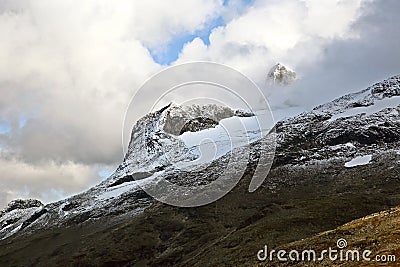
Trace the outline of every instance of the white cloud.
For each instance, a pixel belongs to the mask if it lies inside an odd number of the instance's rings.
[[[210,37],[210,43],[208,47],[197,38],[193,42],[186,44],[177,62],[182,62],[191,59],[215,60],[238,68],[262,85],[268,67],[280,61],[293,67],[298,70],[307,65],[318,61],[324,49],[332,42],[339,39],[356,38],[357,34],[352,30],[351,25],[359,17],[362,0],[341,1],[337,0],[324,1],[304,0],[258,0],[240,16],[231,20],[227,25],[214,30]]]
[[[75,164],[71,162],[67,162],[60,164],[53,162],[48,162],[44,164],[29,164],[13,158],[0,158],[0,172],[2,175],[0,182],[0,207],[4,206],[11,200],[17,198],[38,198],[45,202],[54,201],[71,194],[85,190],[90,185],[92,185],[99,179],[93,167],[81,164]]]
[[[305,27],[310,34],[324,38],[343,38],[350,37],[355,33],[350,30],[351,24],[356,21],[360,14],[359,12],[362,3],[368,1],[358,0],[332,0],[328,1],[308,0],[304,0],[307,8],[307,16],[303,22]]]
[[[84,177],[93,177],[98,164],[117,164],[122,158],[121,136],[123,115],[131,97],[137,88],[149,77],[161,68],[153,59],[148,51],[148,47],[157,47],[177,35],[203,27],[207,21],[217,15],[222,5],[221,0],[131,1],[127,0],[114,2],[108,1],[86,0],[77,2],[56,0],[13,0],[0,3],[0,120],[9,121],[12,127],[11,137],[1,136],[0,145],[10,150],[15,156],[12,162],[4,162],[4,156],[0,157],[3,172],[1,180],[3,191],[12,191],[14,196],[23,191],[16,188],[21,184],[5,177],[17,177],[27,183],[31,196],[55,188],[64,188],[67,193],[73,192],[81,182],[88,186],[88,180]],[[76,178],[63,180],[60,175],[53,175],[58,167]],[[19,122],[23,118],[28,118],[26,125],[20,129]],[[35,186],[42,180],[50,185],[41,187]]]
[[[145,45],[155,48],[162,43],[170,40],[172,36],[183,33],[193,33],[197,30],[202,29],[210,20],[214,19],[220,15],[223,9],[222,0],[192,0],[190,1],[184,0],[164,1],[154,0],[146,1],[130,1],[134,3],[135,17],[133,21],[133,33],[138,39],[143,41]]]

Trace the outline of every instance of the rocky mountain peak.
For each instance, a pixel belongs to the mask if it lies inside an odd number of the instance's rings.
[[[267,80],[271,82],[272,84],[277,85],[283,86],[288,85],[292,83],[296,80],[296,73],[292,70],[284,65],[280,63],[278,63],[272,67],[268,73],[267,78]]]
[[[213,104],[180,106],[172,103],[159,110],[149,114],[142,118],[132,127],[131,138],[124,162],[120,167],[118,171],[126,171],[125,166],[129,166],[129,170],[142,168],[149,169],[163,169],[167,166],[177,162],[197,159],[197,155],[187,147],[179,136],[187,132],[196,132],[216,127],[222,119],[234,117],[247,117],[254,116],[252,113],[240,110],[234,110],[228,107],[220,106]]]
[[[400,75],[396,76],[394,76],[382,82],[377,83],[370,88],[371,90],[371,94],[376,97],[379,98],[389,98],[395,96],[400,96]]]

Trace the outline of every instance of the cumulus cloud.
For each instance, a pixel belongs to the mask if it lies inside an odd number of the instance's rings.
[[[277,62],[283,62],[294,68],[301,67],[316,62],[325,48],[335,40],[342,39],[357,38],[357,34],[350,25],[359,18],[362,0],[336,1],[322,1],[305,0],[301,1],[283,0],[259,0],[246,10],[244,14],[230,21],[227,25],[215,29],[210,36],[210,45],[206,46],[201,39],[196,39],[186,45],[181,54],[178,63],[195,58],[206,60],[212,60],[225,63],[240,69],[261,84],[265,78],[266,66],[271,66]]]
[[[177,63],[195,59],[217,61],[237,68],[250,77],[263,89],[279,118],[305,110],[351,91],[356,91],[398,72],[400,64],[397,60],[399,52],[395,47],[400,45],[399,20],[395,11],[400,7],[398,1],[348,0],[350,1],[332,0],[328,1],[304,0],[295,1],[291,0],[258,0],[248,7],[238,16],[232,19],[224,26],[220,26],[211,32],[209,46],[198,37],[184,46]],[[278,62],[285,64],[297,72],[299,81],[283,90],[269,87],[265,80],[269,68]]]
[[[31,196],[36,196],[53,188],[58,190],[64,188],[66,195],[76,191],[78,180],[88,185],[97,171],[96,166],[115,166],[122,158],[121,138],[123,115],[131,97],[137,88],[150,76],[162,68],[155,63],[148,50],[166,42],[178,34],[193,31],[204,26],[208,19],[215,17],[223,1],[203,0],[188,1],[184,0],[166,1],[121,1],[115,2],[86,0],[78,3],[66,1],[42,1],[16,0],[18,1],[0,1],[0,121],[8,124],[12,133],[0,137],[0,149],[12,154],[12,158],[1,157],[2,177],[2,191],[11,193],[3,201],[27,191],[22,187],[18,192],[19,186],[26,184]],[[70,169],[69,176],[76,178],[63,180],[56,172],[57,167],[63,172]],[[47,186],[38,187],[40,176]]]
[[[148,48],[156,49],[164,43],[170,40],[173,36],[186,33],[191,34],[204,27],[212,20],[220,16],[223,9],[223,0],[192,0],[190,1],[184,0],[164,1],[154,0],[147,1],[133,1],[133,7],[130,16],[134,17],[132,23],[132,33],[135,37],[143,42]]]
[[[97,173],[93,167],[81,164],[77,164],[70,162],[59,164],[52,162],[48,162],[44,164],[28,164],[12,158],[0,158],[0,173],[2,173],[0,184],[0,202],[3,206],[12,199],[19,198],[37,198],[46,202],[58,200],[66,195],[82,191],[99,180]]]
[[[400,19],[394,10],[399,10],[400,6],[400,2],[395,0],[390,0],[386,1],[369,1],[361,7],[362,16],[351,25],[352,31],[357,33],[357,38],[341,39],[337,40],[325,48],[318,63],[302,68],[303,79],[289,92],[297,92],[298,97],[297,100],[299,104],[308,105],[308,107],[324,102],[347,93],[360,90],[391,76],[400,74],[400,50],[397,48],[400,47]],[[310,98],[314,95],[314,99]]]

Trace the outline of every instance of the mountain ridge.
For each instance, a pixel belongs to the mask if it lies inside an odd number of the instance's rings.
[[[385,209],[400,205],[400,195],[396,192],[399,187],[399,124],[400,102],[390,107],[379,106],[380,101],[387,99],[398,100],[400,81],[399,75],[354,94],[350,94],[295,117],[276,123],[277,147],[274,166],[261,188],[253,193],[247,193],[247,186],[257,163],[258,150],[264,149],[258,139],[250,144],[251,154],[244,177],[235,189],[222,199],[205,207],[191,209],[175,208],[156,202],[140,188],[147,179],[166,178],[176,182],[206,181],[224,167],[224,156],[212,162],[208,169],[189,172],[176,171],[167,166],[159,169],[129,171],[129,163],[122,164],[115,174],[87,192],[72,197],[23,214],[19,217],[14,212],[11,223],[1,228],[0,235],[9,246],[3,261],[18,262],[11,252],[35,236],[53,232],[63,236],[65,226],[73,231],[98,231],[99,236],[87,240],[108,240],[109,235],[103,229],[109,227],[118,234],[127,229],[147,246],[142,256],[138,247],[133,248],[128,263],[144,262],[148,265],[155,266],[161,263],[177,265],[187,262],[197,266],[208,264],[223,264],[230,266],[227,262],[245,264],[247,259],[254,265],[256,259],[252,253],[257,251],[259,243],[268,241],[273,244],[287,243],[326,230],[332,229],[346,222]],[[346,168],[345,164],[356,157],[371,154],[371,161],[364,165]],[[95,246],[93,253],[79,251],[85,255],[79,262],[91,259],[100,259]],[[246,240],[246,231],[257,236],[247,247],[239,246],[242,239]],[[213,246],[214,250],[201,249],[189,244],[198,242]],[[207,240],[201,237],[208,225],[213,227]],[[377,105],[380,109],[371,113],[361,109]],[[111,254],[104,252],[112,259],[123,257],[111,249]],[[60,260],[61,254],[43,256],[50,260]],[[148,239],[141,239],[141,232],[137,229],[142,229],[149,235]],[[231,255],[240,248],[240,257],[235,259]],[[283,219],[288,221],[289,229],[282,229]],[[181,250],[186,251],[188,257],[175,254]],[[190,232],[199,241],[193,241],[187,236]],[[226,207],[213,215],[214,209],[219,210],[217,206]],[[266,226],[272,234],[261,232]],[[72,261],[75,256],[68,254],[67,260]],[[153,217],[165,223],[160,226]],[[78,246],[70,250],[85,250]],[[0,218],[2,224],[7,213]],[[339,212],[346,207],[347,213]],[[346,116],[333,117],[339,113]],[[224,240],[214,243],[209,240]],[[242,150],[238,146],[236,154]],[[70,244],[77,244],[73,239]],[[223,254],[225,259],[218,259]]]

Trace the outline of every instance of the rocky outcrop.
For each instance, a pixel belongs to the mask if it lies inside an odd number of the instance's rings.
[[[292,84],[296,79],[296,73],[292,70],[285,66],[279,63],[274,66],[270,70],[267,75],[267,80],[271,83],[275,85],[278,85],[283,86]]]
[[[26,209],[38,207],[42,207],[43,205],[43,203],[41,201],[33,199],[25,199],[27,200],[21,199],[17,199],[19,200],[14,200],[10,202],[7,206],[4,211],[6,212],[10,212],[17,209]]]

